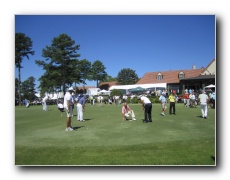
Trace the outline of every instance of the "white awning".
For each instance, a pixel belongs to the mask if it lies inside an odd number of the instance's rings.
[[[132,89],[137,87],[146,88],[144,89],[152,88],[156,88],[160,87],[161,88],[165,88],[166,90],[167,83],[157,83],[155,84],[142,84],[126,85],[115,85],[110,87],[109,90],[118,89],[123,90],[121,89],[125,90]]]
[[[211,84],[205,87],[206,88],[215,88],[215,85]]]

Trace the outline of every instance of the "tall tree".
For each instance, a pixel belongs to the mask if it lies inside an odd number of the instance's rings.
[[[40,86],[45,86],[45,88],[49,88],[46,86],[58,86],[58,85],[62,86],[63,91],[65,92],[66,86],[70,86],[74,82],[80,82],[80,76],[76,76],[74,72],[75,72],[75,69],[78,62],[77,58],[81,55],[76,53],[78,49],[79,51],[80,45],[75,45],[75,41],[71,39],[71,37],[66,34],[60,34],[59,36],[54,38],[52,42],[51,46],[47,46],[43,50],[42,56],[45,58],[45,61],[41,60],[36,60],[36,64],[40,65],[45,70],[45,74],[41,77],[42,82]],[[45,85],[46,80],[44,79],[51,80],[52,78],[52,82],[50,85],[50,83]]]
[[[106,68],[105,67],[101,61],[97,60],[92,64],[91,79],[96,81],[97,83],[97,88],[100,80],[101,82],[107,75],[107,73],[105,71]]]
[[[25,56],[28,60],[29,59],[29,55],[34,55],[34,51],[32,51],[32,47],[33,43],[31,39],[23,33],[16,33],[15,36],[15,65],[17,69],[18,67],[18,84],[19,102],[20,106],[21,104],[21,68],[24,68],[21,65],[23,59]]]
[[[125,68],[123,69],[119,72],[117,77],[118,83],[118,84],[123,85],[135,84],[138,80],[139,79],[137,73],[136,75],[135,71],[129,68]]]
[[[109,75],[108,75],[102,80],[100,81],[103,82],[115,82],[113,81],[117,82],[117,78],[115,77],[113,77]]]
[[[22,82],[22,93],[24,98],[29,100],[31,101],[35,99],[36,98],[35,93],[36,95],[35,86],[35,81],[36,79],[32,76],[30,77],[26,80]]]
[[[18,78],[15,78],[15,98],[19,98],[19,94],[18,85],[19,84],[18,80],[19,82]]]
[[[85,91],[84,85],[86,85],[86,79],[90,79],[91,71],[92,67],[91,69],[91,62],[86,59],[82,59],[84,60],[79,61],[77,69],[77,74],[80,74],[81,79],[83,86],[84,90],[84,94],[86,90]]]

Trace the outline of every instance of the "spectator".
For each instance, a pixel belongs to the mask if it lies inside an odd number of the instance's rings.
[[[215,109],[215,105],[216,95],[214,90],[211,96],[212,101],[213,105],[213,106],[211,107]]]
[[[185,93],[184,96],[184,105],[185,107],[189,107],[189,100],[190,102],[189,97],[188,93]]]
[[[170,116],[172,114],[174,114],[175,116],[176,112],[175,106],[176,102],[176,98],[175,94],[177,93],[174,92],[170,94],[168,100],[169,98],[170,106],[169,112]]]
[[[30,100],[25,99],[25,104],[26,108],[28,108],[30,104],[29,101]]]
[[[48,96],[46,94],[45,96],[42,100],[43,111],[47,111],[47,106]]]
[[[195,96],[193,91],[189,96],[190,102],[190,107],[196,107],[195,102],[196,97]]]

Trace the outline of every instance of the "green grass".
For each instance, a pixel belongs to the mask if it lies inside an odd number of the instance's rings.
[[[132,165],[136,166],[145,165],[152,165],[159,166],[164,165],[168,166],[175,165],[215,166],[217,162],[211,157],[215,157],[216,152],[215,131],[215,109],[208,109],[209,119],[200,118],[201,112],[199,106],[196,108],[186,108],[181,104],[176,104],[176,115],[168,115],[168,109],[165,117],[161,116],[161,108],[160,104],[153,104],[153,112],[152,110],[153,123],[143,123],[142,120],[144,115],[141,109],[141,105],[130,104],[136,115],[137,121],[128,121],[122,122],[121,110],[121,106],[110,105],[94,106],[87,104],[84,116],[85,122],[80,122],[76,120],[76,115],[72,119],[72,126],[78,128],[74,131],[70,132],[65,132],[66,120],[66,112],[60,114],[55,105],[48,107],[49,111],[43,112],[41,106],[32,106],[28,108],[15,106],[15,165],[75,165],[82,166],[87,165],[94,166],[98,165],[109,166],[121,166]],[[76,109],[74,109],[74,116],[76,113]]]

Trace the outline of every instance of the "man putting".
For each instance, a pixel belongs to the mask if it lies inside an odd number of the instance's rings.
[[[122,109],[122,115],[123,121],[128,120],[131,114],[132,120],[129,121],[136,120],[135,117],[134,111],[127,105],[127,102],[124,102]]]
[[[152,121],[152,104],[150,100],[148,100],[150,99],[144,96],[141,96],[140,99],[142,103],[142,110],[145,110],[145,113],[143,123],[153,122]]]

